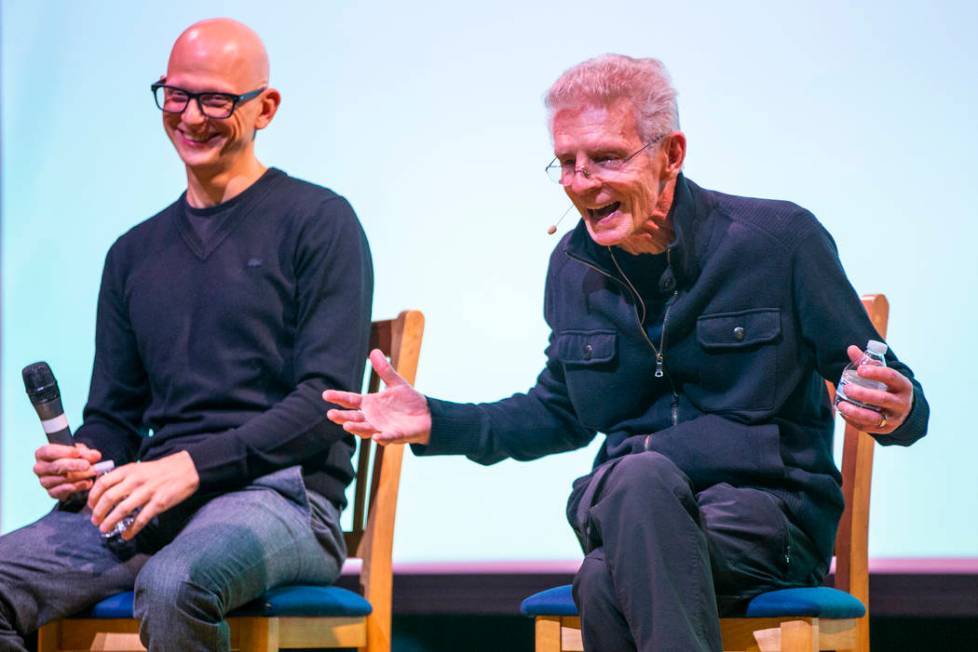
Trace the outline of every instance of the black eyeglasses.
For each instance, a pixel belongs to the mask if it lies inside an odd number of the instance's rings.
[[[195,100],[201,113],[209,118],[220,119],[229,118],[234,112],[237,106],[260,95],[267,87],[263,87],[240,95],[218,92],[209,92],[195,93],[173,86],[169,86],[162,82],[157,82],[150,85],[157,107],[167,113],[182,114],[191,100]]]

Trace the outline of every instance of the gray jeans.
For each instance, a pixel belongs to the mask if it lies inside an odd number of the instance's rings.
[[[289,583],[331,584],[338,576],[346,554],[338,509],[319,495],[307,492],[298,466],[262,477],[240,490],[215,497],[198,506],[189,500],[185,518],[159,519],[163,526],[148,526],[127,549],[107,547],[86,514],[55,510],[32,524],[0,537],[0,650],[25,650],[22,636],[52,620],[77,613],[101,599],[121,591],[135,590],[135,616],[140,619],[140,638],[150,651],[230,650],[230,636],[224,615],[270,588]]]

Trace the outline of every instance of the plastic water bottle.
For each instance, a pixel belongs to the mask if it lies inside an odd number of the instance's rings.
[[[139,507],[131,513],[120,520],[113,529],[107,532],[101,533],[102,540],[106,540],[121,541],[122,534],[131,527],[139,513]]]
[[[863,403],[847,396],[846,389],[849,383],[870,389],[885,391],[888,386],[884,383],[864,378],[858,374],[858,368],[863,365],[886,366],[885,356],[888,346],[882,342],[870,340],[867,345],[863,355],[858,362],[848,364],[844,369],[836,390],[835,402],[836,406],[841,401],[845,401],[869,410],[880,412],[880,407]]]

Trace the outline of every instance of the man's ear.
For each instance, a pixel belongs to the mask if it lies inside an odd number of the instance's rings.
[[[273,120],[281,101],[281,95],[275,88],[266,90],[258,100],[260,103],[260,110],[256,118],[255,125],[256,130],[264,129]]]
[[[687,144],[685,134],[680,131],[675,131],[665,137],[667,138],[664,148],[666,155],[665,171],[668,178],[674,178],[678,176],[681,171],[685,158]]]

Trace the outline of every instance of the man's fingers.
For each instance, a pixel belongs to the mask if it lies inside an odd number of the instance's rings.
[[[327,402],[336,404],[346,408],[357,409],[361,406],[363,397],[358,393],[329,389],[323,392],[322,397]]]
[[[34,474],[38,476],[54,475],[65,476],[71,474],[86,474],[90,477],[95,474],[86,460],[74,458],[76,459],[61,459],[54,461],[37,461],[33,467]]]
[[[341,425],[348,422],[363,422],[366,418],[363,413],[358,410],[343,410],[331,409],[327,411],[327,418],[334,423]]]
[[[871,430],[880,423],[880,415],[876,412],[855,405],[846,401],[839,403],[838,410],[846,421],[851,424],[862,430]]]
[[[84,491],[90,488],[91,483],[89,480],[76,483],[67,483],[59,484],[46,490],[49,496],[57,500],[62,501],[68,498],[72,495],[81,491]]]
[[[847,354],[850,359],[851,363],[858,363],[863,356],[863,350],[858,347],[859,346],[851,345],[847,347]]]
[[[366,421],[360,422],[351,422],[343,423],[343,429],[352,434],[362,437],[370,437],[379,432],[375,427]]]
[[[75,448],[80,454],[80,456],[87,460],[91,465],[101,461],[102,455],[100,451],[90,448],[83,443],[80,442],[75,444]]]
[[[148,525],[151,520],[164,511],[156,501],[152,500],[144,506],[136,516],[131,526],[122,533],[122,538],[127,541],[133,538]]]
[[[55,488],[68,484],[73,484],[65,481],[67,480],[62,476],[54,475],[40,475],[39,480],[42,487],[49,492]]]
[[[861,403],[867,404],[886,411],[891,414],[900,413],[904,410],[906,402],[900,394],[889,392],[882,390],[871,389],[859,386],[854,383],[851,383],[846,386],[846,396]]]
[[[38,461],[53,461],[64,458],[77,458],[81,456],[81,451],[74,446],[68,446],[57,444],[48,444],[35,449],[35,459]]]
[[[99,525],[100,531],[104,533],[112,530],[123,519],[139,508],[151,499],[147,491],[137,491],[120,501],[104,518]]]
[[[390,364],[383,352],[378,349],[375,349],[370,352],[369,358],[374,369],[388,388],[408,384],[401,376],[399,376]]]
[[[87,506],[93,510],[93,522],[99,523],[111,507],[126,494],[118,486],[127,478],[131,465],[126,465],[99,477],[89,494]],[[102,505],[103,499],[110,491],[109,501]],[[94,521],[96,510],[100,510],[98,521]]]
[[[64,477],[68,482],[76,482],[92,480],[96,477],[95,471],[90,468],[87,471],[71,472],[65,474]]]
[[[912,385],[908,379],[896,370],[891,368],[871,365],[862,365],[858,370],[860,377],[875,381],[884,383],[888,388],[897,392],[904,392],[912,390]]]
[[[92,484],[92,480],[87,480],[71,481],[59,476],[45,476],[39,480],[42,487],[53,497],[61,498],[63,494],[67,495],[79,491],[84,491],[90,488]],[[54,495],[58,492],[58,496]]]

